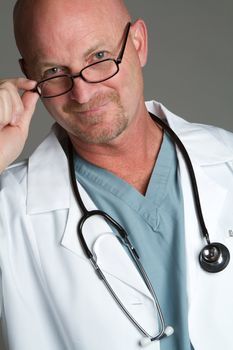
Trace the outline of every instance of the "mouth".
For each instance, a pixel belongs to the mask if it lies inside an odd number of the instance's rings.
[[[100,112],[104,110],[108,104],[108,102],[104,103],[100,105],[91,107],[92,108],[81,110],[76,109],[78,110],[75,110],[75,109],[71,112],[76,113],[83,116],[88,115],[94,114]]]

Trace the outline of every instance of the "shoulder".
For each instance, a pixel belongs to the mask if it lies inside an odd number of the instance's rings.
[[[179,123],[180,125],[182,121],[183,126],[180,132],[183,134],[188,134],[186,135],[190,137],[190,139],[195,138],[196,142],[200,142],[203,144],[211,141],[210,145],[215,145],[219,148],[220,144],[226,149],[226,153],[228,149],[228,151],[233,152],[233,133],[229,131],[222,128],[210,125],[189,122],[179,117],[175,116],[174,119],[174,125],[176,122],[178,117],[180,119]],[[211,148],[206,144],[207,149]],[[195,135],[197,137],[194,137],[194,133]]]
[[[210,126],[206,125],[202,125],[202,127],[208,130],[217,140],[221,142],[228,148],[233,152],[233,133],[231,132],[218,127]]]
[[[162,119],[167,121],[169,125],[182,141],[190,155],[201,164],[214,164],[233,161],[233,133],[230,132],[218,127],[197,123],[192,123],[174,114],[161,104],[154,101],[148,101],[146,104],[149,111],[155,114]]]
[[[25,180],[27,175],[28,159],[23,161],[14,164],[10,166],[5,170],[3,172],[1,175],[0,180],[0,190],[2,190],[7,187],[15,186],[19,185],[21,186],[25,185]]]
[[[28,172],[29,174],[29,169],[35,171],[39,177],[39,172],[43,168],[43,164],[51,161],[56,152],[53,150],[57,151],[59,143],[58,139],[64,137],[64,131],[63,134],[61,130],[56,123],[45,139],[44,139],[30,156],[28,159],[15,163],[11,165],[6,169],[2,173],[0,177],[0,190],[6,187],[14,186],[15,185],[19,185],[23,189],[27,182]],[[45,157],[48,155],[49,156],[49,160]],[[37,162],[35,166],[33,165]]]

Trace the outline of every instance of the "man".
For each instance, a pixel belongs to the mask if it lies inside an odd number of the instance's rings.
[[[147,110],[163,119],[179,134],[189,153],[196,174],[204,217],[212,240],[226,244],[229,250],[233,247],[229,229],[233,227],[231,208],[233,185],[233,139],[231,134],[218,129],[188,123],[177,117],[155,102],[144,104],[141,68],[145,65],[147,56],[147,35],[145,23],[140,19],[133,24],[122,0],[40,0],[19,0],[16,5],[14,15],[16,41],[22,57],[20,64],[27,79],[20,78],[0,82],[0,141],[1,197],[0,236],[2,320],[9,349],[114,349],[138,349],[145,343],[152,349],[187,350],[232,349],[231,330],[233,305],[232,260],[222,272],[214,274],[202,270],[198,262],[199,253],[206,243],[201,234],[187,168],[180,151],[176,150],[170,138],[153,119]],[[66,145],[69,137],[73,146],[75,169],[79,190],[86,209],[103,209],[126,230],[137,251],[159,301],[166,324],[173,327],[175,333],[168,337],[170,328],[166,328],[160,340],[161,321],[155,297],[114,235],[116,227],[97,215],[83,225],[83,236],[108,282],[129,313],[128,317],[109,292],[87,258],[77,237],[77,225],[84,213],[76,203],[70,184]],[[3,171],[19,154],[26,140],[30,122],[39,94],[50,113],[58,123],[48,137],[27,161],[14,165]],[[20,99],[18,89],[25,90]]]

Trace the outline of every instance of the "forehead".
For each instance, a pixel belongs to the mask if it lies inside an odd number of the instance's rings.
[[[42,20],[39,31],[34,28],[34,35],[31,34],[33,39],[31,42],[31,59],[33,56],[33,61],[40,59],[51,59],[59,57],[59,59],[64,60],[69,56],[76,57],[77,60],[81,60],[84,56],[88,55],[92,51],[99,48],[107,48],[112,49],[119,41],[124,28],[117,28],[108,21],[98,20],[95,16],[92,21],[90,19],[75,16],[72,12],[71,14],[61,17],[59,21],[56,17],[48,21]]]
[[[107,51],[112,52],[118,48],[117,42],[121,39],[119,37],[116,42],[113,34],[112,36],[109,32],[97,30],[88,30],[87,32],[83,32],[71,31],[59,37],[55,35],[51,35],[44,41],[42,37],[38,42],[38,45],[34,44],[34,47],[32,51],[31,61],[33,64],[41,66],[46,65],[53,65],[53,64],[69,66],[77,65],[78,69],[78,64],[82,65],[90,55],[99,50],[109,50]]]
[[[123,0],[23,0],[19,0],[20,5],[16,7],[14,15],[15,35],[18,48],[28,68],[34,70],[34,62],[39,60],[61,64],[70,65],[68,61],[69,56],[81,63],[84,53],[90,48],[96,45],[103,43],[111,48],[116,48],[117,43],[119,43],[126,23],[130,21],[130,16]]]
[[[82,65],[85,53],[95,47],[105,45],[99,49],[117,49],[117,46],[121,39],[126,23],[131,20],[122,0],[42,0],[21,0],[25,5],[18,9],[15,18],[15,26],[16,40],[22,56],[29,68],[33,70],[38,68],[35,64],[47,62],[69,66],[76,64],[78,65],[72,69],[78,70]],[[80,61],[80,67],[78,66]]]

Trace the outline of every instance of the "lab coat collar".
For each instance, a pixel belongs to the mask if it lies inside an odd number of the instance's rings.
[[[87,261],[79,244],[76,233],[77,221],[80,216],[80,210],[74,203],[74,198],[70,186],[68,167],[66,156],[57,138],[60,128],[55,126],[47,139],[43,142],[29,159],[28,176],[27,213],[31,214],[67,208],[68,218],[61,245],[66,249]],[[195,166],[196,173],[200,188],[204,216],[211,233],[211,240],[224,241],[219,238],[219,226],[217,222],[221,213],[226,196],[227,190],[207,178],[201,166],[220,164],[233,160],[233,152],[225,146],[206,128],[195,124],[191,124],[177,117],[166,109],[163,105],[152,102],[148,104],[149,111],[166,120],[184,143]],[[187,277],[190,312],[190,319],[195,319],[195,299],[196,289],[202,290],[199,276],[204,273],[200,270],[197,257],[203,245],[203,241],[200,236],[199,227],[196,217],[186,166],[179,154],[179,161],[181,169],[184,201],[184,207],[189,209],[185,211],[185,221],[187,261]],[[129,273],[128,262],[117,257],[112,263],[111,256],[106,256],[109,246],[101,245],[102,239],[110,230],[106,223],[98,217],[98,222],[89,223],[88,231],[95,234],[94,240],[89,243],[95,253],[96,249],[102,249],[103,264],[109,267],[103,271],[109,276],[128,284],[151,299],[151,295],[133,269]],[[93,204],[85,191],[80,187],[81,194],[85,204],[89,210],[94,209]],[[191,339],[199,329],[191,324]],[[116,264],[115,261],[125,262],[127,266]]]
[[[170,126],[182,141],[191,159],[196,165],[200,166],[204,166],[221,164],[226,162],[233,161],[233,147],[232,149],[218,140],[219,135],[218,133],[221,129],[202,124],[191,123],[177,116],[171,112],[161,104],[154,101],[150,101],[146,103],[148,111],[149,111],[162,119],[167,121],[169,126]]]
[[[70,185],[67,158],[58,139],[63,140],[66,136],[65,132],[55,123],[49,135],[35,151],[29,159],[28,172],[27,214],[33,214],[67,208],[70,208],[70,193],[69,189]],[[209,132],[208,127],[203,126],[196,124],[192,124],[178,117],[169,111],[161,104],[154,101],[147,102],[148,110],[168,122],[168,123],[178,135],[181,139],[186,147],[191,159],[198,166],[213,165],[229,161],[233,161],[233,150],[229,149],[218,140],[213,134]],[[203,149],[203,143],[205,146]]]
[[[28,165],[28,182],[27,201],[26,205],[27,209],[27,214],[34,214],[67,208],[70,206],[70,194],[69,187],[70,185],[67,158],[65,153],[58,139],[63,140],[66,136],[63,130],[56,124],[54,124],[49,135],[39,146],[29,158]]]
[[[65,248],[82,257],[85,258],[77,239],[76,233],[74,236],[75,229],[77,225],[77,217],[80,217],[80,210],[74,203],[73,195],[70,186],[68,164],[66,156],[58,139],[63,139],[65,135],[59,126],[55,125],[50,134],[29,159],[28,172],[27,212],[29,215],[61,209],[69,208],[66,228],[61,243]],[[198,162],[200,157],[201,165],[213,164],[225,162],[233,159],[227,148],[224,146],[207,131],[203,130],[198,126],[193,126],[174,115],[159,104],[153,103],[148,106],[150,111],[162,118],[167,120],[174,130],[182,139],[184,143],[187,135],[191,132],[200,130],[200,138],[198,133],[195,146],[191,139],[191,144],[185,144],[192,159]],[[207,150],[196,150],[197,145],[203,142],[196,142],[202,138],[208,138],[208,145],[206,142],[206,147],[210,149],[217,148],[213,158],[210,162],[207,157]],[[111,230],[104,221],[93,224],[93,232],[100,236]],[[151,298],[148,292],[143,286],[140,281],[133,278],[130,284]],[[128,276],[122,274],[123,269],[117,271],[112,270],[107,272],[119,278],[129,284]],[[89,210],[94,209],[93,204],[90,200],[85,192],[81,189],[83,201]],[[201,242],[198,240],[197,245]],[[204,155],[200,152],[203,151]]]

